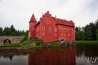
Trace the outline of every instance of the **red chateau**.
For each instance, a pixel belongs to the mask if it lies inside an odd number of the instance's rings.
[[[66,41],[74,42],[75,40],[75,23],[74,25],[73,21],[70,20],[70,21],[65,20],[61,19],[51,16],[51,15],[48,10],[40,19],[38,22],[36,20],[34,14],[33,14],[29,23],[29,38],[34,39],[32,38],[37,38],[41,39],[45,42],[52,42],[58,40],[64,39]]]

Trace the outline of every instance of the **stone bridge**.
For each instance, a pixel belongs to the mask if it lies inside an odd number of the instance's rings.
[[[8,44],[12,44],[19,43],[23,40],[24,36],[0,36],[0,46],[3,45]]]

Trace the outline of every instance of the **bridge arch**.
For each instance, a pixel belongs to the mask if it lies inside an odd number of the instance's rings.
[[[3,43],[6,44],[11,44],[11,40],[9,39],[4,39]]]

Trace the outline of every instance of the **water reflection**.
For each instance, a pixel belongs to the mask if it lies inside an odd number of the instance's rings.
[[[0,48],[0,65],[23,65],[21,64],[26,65],[28,65],[28,58],[27,60],[28,57],[26,52],[25,51],[17,50],[1,50]]]
[[[47,48],[41,52],[36,54],[32,53],[29,53],[28,55],[29,65],[75,65],[76,64],[75,61],[75,57],[76,53],[75,48],[71,48],[73,47],[69,48],[61,48],[57,50],[52,50],[54,49]]]
[[[81,45],[77,46],[77,54],[76,61],[77,65],[98,65],[98,46],[96,45]]]
[[[38,49],[22,50],[1,50],[0,48],[0,65],[98,65],[98,46],[96,45],[78,45],[77,48],[73,47],[63,48],[44,48]]]

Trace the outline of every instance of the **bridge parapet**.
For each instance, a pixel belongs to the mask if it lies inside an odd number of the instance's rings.
[[[6,42],[11,44],[20,43],[24,38],[24,36],[0,36],[0,46],[5,44]]]

